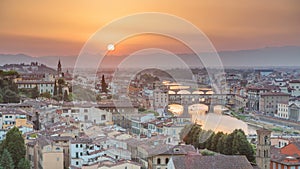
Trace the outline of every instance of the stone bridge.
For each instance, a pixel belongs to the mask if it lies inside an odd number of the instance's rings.
[[[214,106],[219,105],[225,106],[231,104],[231,100],[234,98],[234,94],[168,94],[168,104],[174,104],[187,105],[189,106],[195,104],[203,104],[208,106],[209,110],[208,112],[210,112],[212,111]]]

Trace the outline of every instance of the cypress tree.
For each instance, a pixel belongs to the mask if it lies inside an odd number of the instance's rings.
[[[14,127],[8,131],[6,135],[6,137],[3,141],[1,145],[1,152],[3,153],[6,148],[8,152],[9,152],[13,160],[13,164],[16,166],[22,158],[25,158],[26,151],[25,146],[24,140],[21,133],[17,127]],[[3,167],[5,168],[4,165]]]
[[[232,155],[232,145],[234,137],[234,134],[232,133],[228,135],[224,143],[224,145],[223,154],[228,155]]]
[[[14,163],[11,155],[7,149],[4,149],[2,154],[0,164],[1,162],[1,167],[5,168],[6,169],[14,169]]]
[[[64,101],[68,101],[69,99],[68,98],[68,94],[66,90],[64,93],[63,99]]]
[[[217,152],[217,145],[219,141],[219,139],[225,134],[222,132],[218,132],[218,133],[214,135],[211,141],[211,143],[210,147],[206,147],[209,149],[213,151]]]
[[[17,166],[17,169],[30,169],[31,165],[30,167],[30,163],[29,160],[28,160],[24,158],[22,158],[19,162]]]
[[[223,135],[221,135],[223,136],[219,138],[217,145],[217,152],[224,154],[225,143],[227,138],[227,135],[225,134]]]
[[[107,84],[106,84],[104,75],[102,75],[101,84],[101,91],[107,93]]]
[[[57,96],[57,83],[55,79],[54,86],[53,96]]]

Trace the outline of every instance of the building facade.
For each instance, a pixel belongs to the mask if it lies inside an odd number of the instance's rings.
[[[259,111],[272,116],[276,114],[277,114],[278,107],[278,103],[288,103],[289,101],[290,95],[285,93],[279,92],[269,92],[261,94],[261,96],[259,106]]]

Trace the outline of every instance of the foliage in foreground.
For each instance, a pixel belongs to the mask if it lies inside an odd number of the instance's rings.
[[[195,124],[191,124],[191,125],[184,126],[186,127],[181,131],[180,136],[182,141],[183,140],[186,144],[190,144],[194,146],[196,148],[202,149],[206,149],[223,154],[228,155],[245,155],[250,162],[254,162],[255,160],[254,154],[254,150],[250,143],[249,143],[245,134],[243,130],[239,129],[234,130],[233,132],[229,134],[225,134],[222,132],[218,132],[216,133],[210,130],[209,131],[203,130],[202,129],[200,125]]]
[[[5,157],[6,158],[5,163],[2,163],[2,159],[0,165],[1,166],[6,169],[8,167],[6,166],[17,166],[19,165],[19,161],[20,163],[25,157],[26,152],[24,140],[21,133],[17,127],[14,127],[8,131],[6,135],[6,137],[0,145],[0,149],[1,159]],[[7,163],[7,161],[10,161],[9,158],[9,155],[12,159],[12,163],[10,162],[9,163],[9,165]],[[5,152],[7,151],[8,153]]]

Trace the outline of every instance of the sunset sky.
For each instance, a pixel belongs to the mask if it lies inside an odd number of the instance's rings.
[[[192,0],[188,1],[180,0],[109,0],[92,0],[88,1],[78,0],[67,0],[63,1],[45,0],[41,1],[31,0],[0,0],[0,53],[6,53],[13,54],[22,53],[34,56],[41,56],[58,55],[62,56],[73,55],[77,55],[84,44],[97,30],[115,19],[136,13],[145,12],[160,12],[167,13],[178,16],[187,20],[195,25],[207,35],[218,51],[225,50],[236,50],[262,48],[273,46],[300,46],[300,0],[232,0],[228,1],[220,0]],[[129,40],[124,48],[130,49],[133,46],[138,46],[144,42],[157,44],[156,40],[141,37],[134,40]],[[173,46],[165,39],[159,43],[174,49],[174,52],[181,53],[185,52]]]

